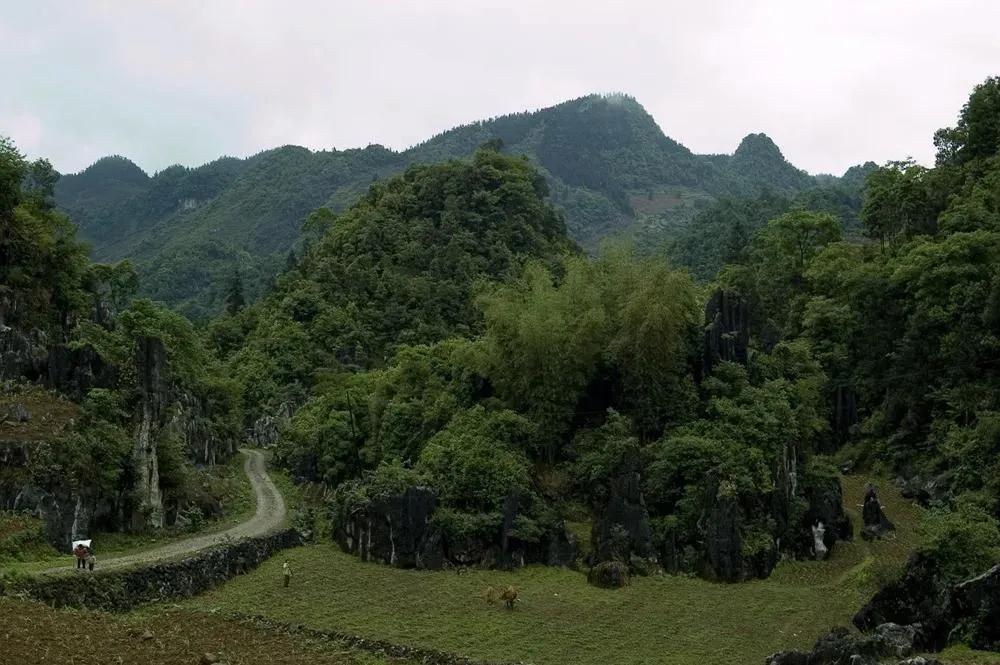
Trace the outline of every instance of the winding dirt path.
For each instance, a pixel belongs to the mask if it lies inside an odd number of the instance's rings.
[[[239,449],[246,457],[244,469],[256,493],[256,512],[252,518],[221,532],[192,537],[139,553],[111,558],[101,558],[98,549],[97,568],[103,570],[174,558],[231,540],[261,535],[281,527],[287,514],[284,499],[267,472],[263,452],[255,450]],[[53,574],[74,571],[75,559],[73,563],[45,570],[42,574]]]

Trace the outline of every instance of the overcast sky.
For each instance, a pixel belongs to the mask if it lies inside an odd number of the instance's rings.
[[[933,160],[932,131],[952,123],[974,84],[1000,72],[1000,2],[993,0],[659,0],[640,2],[574,0],[481,2],[477,0],[257,2],[121,0],[117,2],[0,0],[0,135],[9,135],[30,157],[45,156],[62,172],[78,171],[105,154],[125,154],[151,173],[174,163],[196,166],[224,154],[242,156],[287,143],[318,149],[358,147],[374,142],[401,149],[455,125],[504,113],[547,106],[592,92],[624,91],[637,97],[667,134],[699,153],[731,152],[747,132],[768,133],[793,163],[812,172],[840,172],[869,158],[879,162],[911,155],[924,162]]]

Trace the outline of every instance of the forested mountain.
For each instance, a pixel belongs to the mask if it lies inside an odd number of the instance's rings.
[[[82,238],[92,242],[97,260],[133,259],[143,280],[142,294],[171,305],[192,316],[203,317],[222,309],[226,284],[237,270],[251,299],[263,291],[296,245],[306,214],[321,206],[340,212],[360,196],[375,179],[404,170],[409,165],[469,156],[484,143],[498,142],[506,153],[527,155],[548,179],[554,205],[564,212],[570,236],[590,250],[602,239],[614,235],[635,235],[643,246],[659,247],[674,231],[718,198],[756,196],[766,191],[788,197],[817,184],[817,180],[790,165],[770,139],[760,134],[749,135],[732,155],[698,156],[665,135],[638,102],[626,95],[593,95],[534,112],[513,114],[458,127],[401,153],[372,145],[364,149],[318,152],[288,145],[244,159],[224,158],[197,168],[170,167],[150,177],[122,156],[104,158],[79,174],[62,176],[56,187],[56,203],[79,225]]]
[[[63,189],[79,201],[100,199],[120,214],[108,223],[138,235],[136,257],[162,238],[174,256],[219,270],[224,311],[203,328],[134,294],[138,282],[129,262],[93,265],[51,198],[56,175],[45,161],[28,164],[8,142],[0,143],[0,367],[4,465],[0,498],[7,506],[27,484],[60,543],[75,533],[80,515],[139,530],[155,528],[207,501],[194,464],[226,456],[240,436],[274,448],[274,461],[313,489],[313,504],[296,518],[353,554],[399,567],[519,567],[531,562],[584,567],[597,586],[622,586],[631,576],[667,572],[732,582],[769,577],[783,559],[816,559],[792,567],[807,578],[853,535],[841,474],[856,472],[894,484],[922,508],[920,534],[892,548],[913,549],[906,569],[875,570],[875,559],[860,559],[823,593],[851,586],[872,599],[853,619],[858,629],[907,631],[907,649],[939,650],[951,641],[997,651],[1000,504],[1000,77],[976,87],[953,127],[938,131],[933,169],[907,161],[854,167],[842,178],[810,178],[787,166],[766,136],[750,136],[733,156],[698,157],[662,136],[632,99],[594,97],[540,112],[459,128],[412,149],[430,159],[475,148],[470,157],[400,167],[400,155],[379,148],[316,154],[294,147],[190,170],[175,167],[149,179],[120,157],[105,160],[80,176],[114,184],[101,191],[71,178]],[[679,232],[666,249],[709,282],[703,284],[659,254],[613,245],[590,257],[569,237],[566,218],[581,192],[628,217],[645,201],[648,219],[660,214],[661,179],[713,202],[670,218],[662,227]],[[286,249],[268,231],[298,232],[290,211],[306,220],[299,243],[263,297],[248,304],[226,247],[208,241],[235,232],[276,261]],[[865,491],[861,535],[879,541],[893,529],[873,487]],[[837,631],[816,648],[872,649],[889,638]],[[23,405],[60,415],[40,443],[29,436]],[[342,183],[311,212],[300,208],[322,183]],[[125,210],[166,210],[164,219],[132,219]],[[178,232],[201,230],[206,255]],[[794,653],[771,662],[836,662]],[[375,182],[356,181],[355,163],[363,163]],[[98,217],[82,217],[81,228],[104,229]]]
[[[91,263],[72,223],[53,206],[53,186],[58,176],[45,159],[28,163],[10,142],[0,137],[0,461],[0,511],[18,510],[43,519],[47,540],[62,551],[73,540],[103,529],[143,531],[219,514],[228,485],[212,484],[203,469],[225,461],[234,451],[241,429],[240,395],[234,383],[221,377],[221,364],[209,353],[189,320],[165,307],[134,298],[138,280],[129,261],[111,265]],[[117,185],[129,197],[146,177],[123,160],[106,160],[96,167],[114,174]]]

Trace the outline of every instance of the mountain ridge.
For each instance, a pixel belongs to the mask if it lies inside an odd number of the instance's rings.
[[[374,143],[364,148],[317,150],[287,144],[243,158],[223,157],[197,167],[171,166],[150,175],[123,156],[104,157],[79,173],[63,176],[56,187],[56,204],[77,223],[82,238],[91,243],[95,260],[133,259],[143,279],[143,293],[198,318],[220,310],[225,281],[237,270],[252,297],[262,291],[294,250],[306,215],[320,206],[342,212],[377,179],[403,171],[411,165],[467,157],[482,144],[499,140],[505,152],[527,155],[547,177],[552,202],[563,211],[571,237],[590,250],[607,237],[628,233],[651,220],[689,220],[699,206],[723,196],[752,196],[767,188],[792,194],[818,182],[789,163],[778,149],[752,151],[752,159],[739,158],[739,149],[732,155],[698,155],[667,135],[637,100],[625,94],[589,95],[530,112],[513,113],[458,126],[399,152]]]

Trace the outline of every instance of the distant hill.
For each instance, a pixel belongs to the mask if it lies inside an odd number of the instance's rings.
[[[733,155],[697,155],[665,135],[635,98],[619,95],[592,95],[533,112],[517,113],[456,127],[400,153],[375,145],[362,149],[314,151],[294,146],[275,148],[244,159],[225,157],[194,169],[174,165],[150,177],[125,157],[105,157],[78,174],[63,176],[56,188],[57,204],[78,224],[81,236],[93,245],[94,258],[102,262],[131,257],[139,267],[145,296],[164,301],[192,317],[208,316],[221,308],[228,279],[238,269],[252,298],[268,285],[295,246],[306,215],[322,205],[341,212],[380,177],[403,171],[412,164],[437,162],[470,155],[483,143],[501,141],[505,152],[528,155],[547,177],[552,200],[564,213],[570,235],[585,248],[594,248],[604,238],[628,233],[645,242],[662,230],[685,224],[721,197],[754,197],[766,191],[790,197],[818,184],[818,180],[788,163],[772,140],[761,133],[746,137]]]

